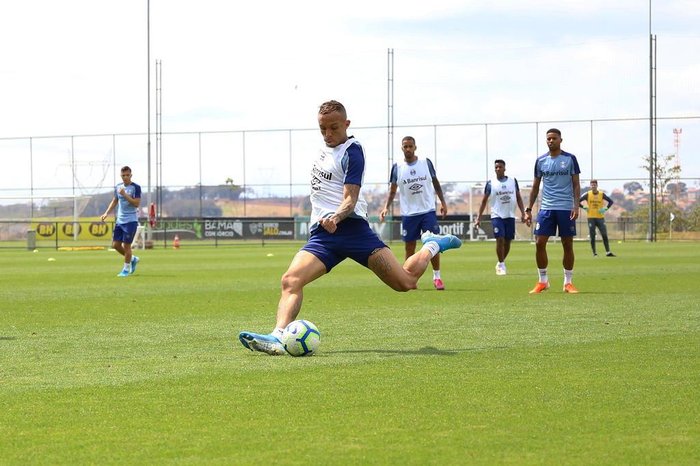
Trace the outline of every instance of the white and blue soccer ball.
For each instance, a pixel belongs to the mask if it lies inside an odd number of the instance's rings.
[[[310,356],[317,352],[320,342],[321,335],[316,325],[309,321],[305,320],[296,320],[287,325],[282,334],[281,342],[288,353],[293,356]]]

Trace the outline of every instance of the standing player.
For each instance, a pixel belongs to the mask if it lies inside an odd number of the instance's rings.
[[[310,234],[308,242],[295,256],[281,280],[281,294],[277,310],[276,324],[272,334],[261,334],[243,331],[238,335],[243,347],[273,355],[285,354],[285,350],[279,340],[285,327],[295,319],[301,310],[304,286],[328,273],[338,264],[348,257],[371,270],[387,285],[397,291],[407,291],[416,288],[419,279],[425,271],[432,257],[446,250],[461,247],[461,241],[453,235],[426,235],[423,240],[423,248],[401,265],[390,250],[371,229],[367,220],[367,204],[360,191],[363,180],[365,165],[364,149],[354,137],[346,134],[350,124],[344,106],[339,102],[331,100],[321,105],[318,114],[318,123],[325,145],[319,152],[311,170],[311,200]]]
[[[141,198],[141,186],[131,181],[132,172],[130,167],[126,166],[121,168],[121,174],[122,182],[115,187],[114,196],[108,207],[101,217],[103,222],[111,211],[117,206],[116,220],[114,228],[112,247],[124,257],[124,263],[122,271],[116,276],[121,277],[125,277],[135,272],[139,259],[138,257],[133,255],[131,246],[138,226],[138,210]]]
[[[521,222],[525,222],[525,211],[518,184],[517,179],[505,176],[506,164],[504,160],[499,159],[494,162],[496,176],[487,182],[478,214],[474,223],[475,227],[480,226],[480,219],[485,209],[488,199],[491,198],[491,220],[496,241],[496,252],[498,260],[496,271],[496,275],[507,275],[505,262],[510,250],[511,243],[515,236],[515,217],[516,203],[521,212]]]
[[[616,257],[610,249],[606,225],[604,217],[605,212],[612,206],[613,200],[604,193],[598,190],[598,184],[597,180],[590,180],[590,189],[579,198],[579,207],[582,207],[587,212],[590,241],[593,255],[597,257],[596,248],[596,227],[600,230],[607,257]],[[607,202],[607,206],[603,206],[604,202]],[[584,201],[587,205],[583,206]]]
[[[407,136],[402,139],[402,150],[404,154],[404,161],[393,165],[390,176],[390,191],[385,207],[380,213],[380,221],[384,221],[398,189],[400,193],[400,210],[402,218],[402,238],[405,243],[405,256],[406,260],[415,253],[417,240],[421,237],[422,232],[439,233],[439,226],[436,213],[436,193],[441,203],[440,212],[443,219],[447,213],[447,208],[441,187],[431,160],[427,158],[419,159],[415,154],[416,149],[415,140],[412,136]],[[433,282],[436,290],[444,290],[444,285],[440,273],[440,254],[431,259],[433,271]]]
[[[542,199],[534,231],[536,239],[536,260],[539,276],[538,282],[530,293],[541,293],[550,287],[547,273],[548,259],[546,248],[549,238],[558,232],[563,247],[564,291],[568,293],[578,293],[572,282],[574,259],[573,238],[576,233],[576,220],[579,215],[578,201],[580,197],[579,175],[580,171],[576,156],[560,149],[562,139],[560,130],[553,128],[546,132],[546,141],[550,151],[537,158],[534,169],[534,178],[528,207],[525,211],[526,224],[530,225],[532,220],[532,208],[537,199],[541,182],[543,186]]]

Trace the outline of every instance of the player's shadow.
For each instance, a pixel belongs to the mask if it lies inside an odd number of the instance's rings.
[[[16,340],[16,337],[10,336],[0,336],[0,340],[5,340],[7,341]]]
[[[457,355],[463,352],[472,351],[480,351],[486,348],[445,349],[440,349],[429,346],[418,349],[399,349],[395,350],[381,349],[347,350],[339,351],[324,351],[325,354],[334,353],[342,354],[355,353],[366,353],[406,355],[418,355],[431,356],[435,355],[440,356],[452,356]]]

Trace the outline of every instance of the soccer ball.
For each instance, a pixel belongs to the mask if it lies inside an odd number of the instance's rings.
[[[317,352],[320,342],[320,333],[317,327],[311,322],[304,320],[296,320],[287,325],[282,334],[281,342],[288,353],[293,356],[310,356]]]

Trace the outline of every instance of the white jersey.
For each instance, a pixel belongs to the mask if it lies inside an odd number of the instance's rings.
[[[419,159],[409,164],[404,160],[393,165],[390,177],[390,183],[397,185],[400,197],[400,212],[402,216],[411,216],[425,213],[436,210],[436,197],[432,179],[436,178],[436,173],[431,160],[427,159]]]
[[[364,174],[365,160],[364,150],[358,141],[352,136],[346,142],[333,148],[325,146],[321,149],[318,158],[314,161],[311,176],[311,190],[310,199],[312,208],[310,220],[310,232],[318,227],[320,219],[334,214],[343,201],[344,184],[353,184],[362,186]],[[349,217],[367,219],[367,203],[360,191],[354,211]]]
[[[484,193],[490,196],[491,213],[491,217],[508,218],[515,218],[515,214],[517,205],[517,199],[516,194],[519,190],[518,183],[515,178],[506,177],[499,179],[495,178],[487,182]]]

